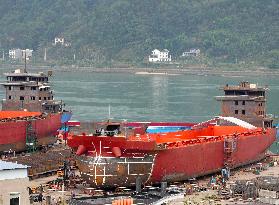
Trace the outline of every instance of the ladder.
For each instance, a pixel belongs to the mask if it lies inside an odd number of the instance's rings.
[[[235,137],[226,137],[224,140],[224,166],[229,168],[233,168],[234,162],[234,152],[236,151],[237,145],[237,138]]]
[[[37,137],[35,131],[32,126],[32,121],[30,120],[27,121],[26,132],[26,146],[27,152],[34,152],[36,149],[37,141]]]

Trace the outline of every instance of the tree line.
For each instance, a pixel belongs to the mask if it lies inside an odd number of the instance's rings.
[[[30,48],[34,50],[36,61],[43,61],[44,52],[47,48],[48,60],[54,63],[89,65],[105,65],[117,63],[124,63],[133,65],[143,63],[154,48],[170,50],[173,57],[178,59],[181,53],[192,48],[199,48],[207,62],[236,63],[250,63],[279,69],[278,57],[279,51],[279,27],[278,23],[279,5],[277,0],[178,0],[174,1],[164,0],[142,0],[138,1],[122,0],[58,0],[54,1],[44,0],[10,0],[8,1],[0,1],[0,49],[6,50],[13,48]],[[62,36],[71,43],[71,47],[56,46],[52,45],[55,36]]]

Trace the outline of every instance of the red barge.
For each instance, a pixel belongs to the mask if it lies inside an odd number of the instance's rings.
[[[1,83],[5,89],[6,97],[2,102],[2,111],[0,111],[0,152],[11,151],[16,151],[33,150],[38,146],[46,145],[54,143],[57,140],[55,136],[57,131],[62,125],[61,118],[65,112],[63,109],[63,102],[61,101],[54,100],[54,94],[49,84],[48,80],[52,73],[45,74],[41,72],[39,73],[28,73],[25,68],[24,70],[18,69],[13,72],[4,74],[6,77],[6,82]]]
[[[68,137],[68,145],[76,151],[78,165],[81,175],[85,179],[91,184],[98,187],[129,186],[136,182],[136,178],[140,177],[143,182],[147,184],[163,181],[180,181],[195,177],[212,173],[226,167],[234,168],[243,165],[256,161],[264,157],[265,152],[268,148],[275,140],[276,132],[275,128],[257,128],[235,118],[225,117],[221,117],[215,120],[224,120],[238,123],[238,126],[214,125],[210,123],[200,124],[193,126],[191,130],[180,131],[176,132],[152,134],[138,134],[126,135],[120,131],[118,135],[114,135],[110,137],[102,135],[76,135]]]
[[[276,129],[272,127],[272,119],[265,114],[266,88],[259,88],[255,85],[244,82],[237,86],[229,87],[228,85],[224,88],[225,96],[217,97],[217,99],[222,101],[222,116],[216,118],[208,122],[192,125],[192,129],[166,133],[146,133],[146,127],[142,125],[142,129],[127,129],[127,123],[122,124],[110,123],[104,129],[98,130],[92,134],[70,134],[68,138],[68,144],[76,154],[77,162],[81,175],[88,183],[94,186],[99,187],[133,186],[139,177],[144,184],[157,183],[163,181],[171,182],[175,181],[179,181],[216,172],[225,167],[234,168],[260,160],[265,156],[266,151],[276,139]],[[248,123],[239,119],[250,120],[254,125]]]
[[[46,115],[39,112],[17,111],[0,111],[0,151],[21,151],[25,150],[29,147],[38,146],[42,146],[52,144],[57,140],[54,136],[57,131],[61,126],[61,116],[59,113],[55,113]]]

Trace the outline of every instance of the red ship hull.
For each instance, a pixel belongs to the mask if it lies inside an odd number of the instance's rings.
[[[78,165],[82,176],[89,183],[97,187],[131,186],[135,184],[136,178],[140,177],[143,183],[150,184],[165,181],[171,182],[175,181],[179,181],[216,172],[226,166],[233,168],[253,162],[263,158],[267,149],[275,140],[276,130],[271,128],[265,130],[258,128],[252,131],[238,126],[209,126],[208,128],[164,134],[153,134],[129,137],[129,139],[122,137],[86,136],[71,136],[68,141],[68,145],[77,151]]]
[[[0,114],[1,121],[0,124],[0,152],[12,150],[13,151],[22,151],[26,150],[26,141],[27,127],[28,123],[26,119],[31,116],[28,116],[29,112],[25,112],[26,114],[22,112],[18,111],[1,111]],[[37,145],[41,146],[42,145],[46,145],[54,143],[56,139],[55,135],[57,131],[61,126],[61,114],[59,113],[48,114],[44,117],[40,117],[40,113],[30,112],[35,119],[31,122],[32,127],[36,135]],[[4,112],[5,118],[1,116]],[[8,115],[11,118],[7,118]]]

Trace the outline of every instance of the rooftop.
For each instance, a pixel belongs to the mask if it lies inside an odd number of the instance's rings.
[[[25,71],[22,69],[16,69],[15,71],[8,73],[4,73],[5,76],[9,76],[14,77],[18,76],[31,77],[47,77],[47,75],[42,72],[36,73],[29,73]]]
[[[4,76],[15,77],[21,76],[26,77],[47,77],[47,75],[43,73],[5,73],[3,74]]]
[[[0,171],[4,170],[8,170],[21,169],[27,169],[28,167],[28,166],[20,164],[9,162],[4,161],[0,160]]]
[[[263,96],[256,96],[252,97],[248,95],[227,95],[223,96],[215,96],[215,99],[220,100],[247,100],[254,101],[258,100],[262,101],[266,101],[265,97]]]
[[[228,85],[228,84],[222,88],[224,89],[223,90],[243,90],[260,91],[264,91],[268,90],[268,87],[267,86],[263,87],[264,86],[258,86],[257,84],[253,84],[245,81],[244,82],[240,82],[240,84],[238,85]]]

